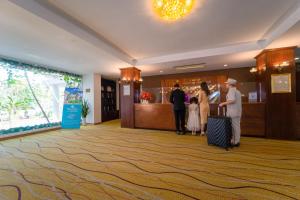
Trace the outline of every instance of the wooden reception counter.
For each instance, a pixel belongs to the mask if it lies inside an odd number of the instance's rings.
[[[152,104],[135,104],[135,127],[138,128],[152,129],[165,130],[175,130],[175,125],[173,113],[172,106],[171,104],[163,104],[156,103]],[[265,137],[265,103],[243,103],[243,114],[241,124],[241,134],[245,136],[256,136]],[[217,109],[218,105],[216,104],[211,104],[211,115],[217,115]]]

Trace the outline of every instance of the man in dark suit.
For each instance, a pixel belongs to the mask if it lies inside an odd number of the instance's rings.
[[[179,84],[175,84],[174,87],[174,89],[171,93],[170,97],[170,101],[173,105],[174,114],[175,118],[176,128],[176,133],[179,134],[185,134],[185,103],[184,105],[185,99],[185,95],[184,91],[180,89]]]

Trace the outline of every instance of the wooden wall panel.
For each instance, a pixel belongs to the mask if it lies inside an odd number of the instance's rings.
[[[131,82],[127,84],[123,83],[120,84],[120,101],[121,127],[128,128],[134,128],[134,89],[133,82]],[[129,85],[130,87],[130,93],[132,93],[128,96],[124,96],[124,85]]]
[[[202,74],[200,74],[194,77],[185,76],[185,77],[169,78],[161,80],[161,84],[160,86],[164,88],[170,88],[174,86],[177,82],[180,86],[200,86],[201,82],[205,81],[214,85],[215,84],[217,85],[218,83],[221,87],[220,86],[221,96],[221,101],[225,101],[226,97],[226,91],[227,91],[226,87],[224,83],[227,79],[228,78],[226,75],[222,75],[218,74],[219,75],[213,75],[205,76]],[[162,101],[162,103],[167,103],[164,98]],[[144,87],[145,90],[149,89],[145,87]]]
[[[258,71],[263,71],[266,67],[266,54],[264,53],[261,54],[256,57],[256,64]]]
[[[226,82],[227,76],[221,75],[215,75],[207,76],[199,75],[196,77],[185,77],[169,78],[161,80],[161,86],[164,87],[172,87],[177,83],[181,85],[199,85],[204,81],[208,82],[209,81],[213,84],[224,83],[225,80]]]
[[[267,96],[267,111],[268,115],[267,120],[267,135],[269,138],[286,139],[291,139],[295,138],[296,118],[296,95],[295,74],[294,51],[294,47],[289,49],[285,49],[274,51],[267,52],[267,67],[268,65],[267,74],[268,85]],[[291,85],[292,89],[292,93],[276,94],[271,94],[271,74],[279,74],[283,73],[290,73],[292,82]],[[284,61],[290,61],[290,66],[285,68],[281,71],[276,70],[273,66]]]
[[[296,63],[296,101],[299,102],[300,102],[300,63]]]
[[[121,113],[120,111],[121,117],[121,127],[128,128],[134,128],[134,103],[139,103],[140,85],[139,78],[140,80],[140,70],[134,67],[128,67],[130,68],[126,68],[120,69],[121,73],[120,95],[120,107]],[[124,86],[128,85],[130,89],[130,94],[128,95],[124,95]]]
[[[256,75],[256,85],[258,98],[259,102],[265,102],[267,97],[267,93],[266,88],[267,90],[266,83],[266,66],[267,62],[266,58],[266,54],[261,54],[256,57],[256,67],[258,71],[258,75]]]
[[[268,138],[281,139],[294,139],[296,136],[296,76],[295,78],[296,72],[294,59],[295,47],[291,47],[287,48],[275,49],[267,50],[263,51],[257,58],[265,54],[266,58],[266,71],[259,75],[259,79],[263,80],[263,91],[265,91],[266,101],[266,135]],[[272,74],[283,74],[286,73],[290,73],[292,82],[291,83],[292,93],[284,93],[276,94],[271,92],[271,78]],[[275,68],[275,64],[276,65],[281,63],[285,61],[289,62],[289,66],[284,68],[280,71]]]
[[[121,80],[126,81],[139,81],[141,77],[141,71],[138,69],[134,67],[131,67],[127,68],[122,68],[121,71]]]
[[[194,72],[190,73],[174,74],[165,75],[149,76],[143,77],[143,88],[154,88],[161,87],[161,81],[164,80],[168,79],[193,78],[211,76],[222,76],[234,78],[240,82],[254,82],[256,81],[255,76],[253,76],[250,72],[249,74],[250,67],[245,67],[247,68],[236,68],[225,70],[216,70],[212,71]]]
[[[297,121],[296,126],[296,138],[299,139],[300,139],[300,102],[298,102],[296,108],[296,123]]]

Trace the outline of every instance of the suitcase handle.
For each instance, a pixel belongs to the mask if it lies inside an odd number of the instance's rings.
[[[224,117],[225,115],[226,117],[226,110],[224,106],[222,107],[223,111],[222,113]],[[220,111],[221,107],[218,106],[218,116],[220,116]]]

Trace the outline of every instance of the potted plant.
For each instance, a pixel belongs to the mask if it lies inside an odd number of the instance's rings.
[[[152,98],[151,93],[143,91],[142,93],[141,91],[140,97],[142,105],[143,104],[148,104],[149,102]]]
[[[85,125],[86,125],[86,118],[89,112],[89,106],[87,100],[83,100],[82,105],[82,124]]]

